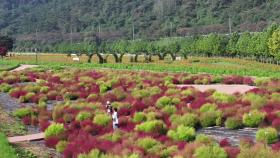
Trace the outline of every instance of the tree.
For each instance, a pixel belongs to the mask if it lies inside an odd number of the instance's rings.
[[[238,51],[236,45],[240,36],[239,35],[237,32],[235,32],[231,35],[226,47],[226,52],[228,55],[233,57],[234,55],[235,57]]]
[[[268,44],[269,50],[271,55],[278,60],[280,60],[280,29],[276,30],[272,35],[270,39],[269,37]]]
[[[0,55],[2,59],[7,55],[8,49],[7,51],[6,47],[0,47]]]
[[[14,40],[11,38],[7,36],[0,36],[0,47],[4,47],[8,50],[6,51],[11,51],[13,48]]]

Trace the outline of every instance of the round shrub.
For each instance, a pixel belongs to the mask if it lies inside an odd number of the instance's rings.
[[[186,89],[188,90],[184,90],[181,92],[181,96],[182,94],[185,98],[186,97],[190,96],[194,94],[194,90],[192,89]]]
[[[217,105],[215,104],[207,103],[203,105],[202,105],[199,110],[201,111],[199,112],[203,112],[214,111],[217,109]]]
[[[59,141],[56,145],[56,151],[60,153],[63,153],[68,144],[68,142],[66,141]]]
[[[266,103],[267,102],[265,97],[252,93],[247,93],[249,94],[245,94],[242,98],[242,101],[250,102],[252,108],[255,109],[259,109],[263,107]]]
[[[94,118],[93,122],[98,125],[104,126],[108,125],[111,120],[111,117],[106,114],[97,114]]]
[[[195,139],[195,141],[200,143],[207,144],[212,144],[214,142],[212,137],[208,136],[204,134],[198,134]]]
[[[145,119],[147,119],[145,114],[142,112],[136,112],[133,117],[133,122],[138,123],[145,121],[147,120]]]
[[[140,124],[135,127],[136,130],[138,131],[145,132],[154,133],[165,134],[166,132],[166,126],[162,121],[158,120],[151,120],[153,121],[148,121]]]
[[[195,136],[196,133],[194,128],[193,127],[189,127],[181,125],[179,126],[178,126],[176,130],[169,130],[167,134],[167,136],[173,139],[173,140],[180,141],[189,141],[194,140]]]
[[[202,146],[196,149],[195,152],[194,156],[197,158],[227,158],[227,154],[224,150],[224,149],[216,145],[210,146],[204,146],[206,145]]]
[[[82,121],[88,119],[89,119],[93,116],[92,115],[90,112],[84,111],[80,111],[82,112],[79,112],[75,119],[78,121]]]
[[[79,96],[76,94],[68,92],[66,92],[63,96],[64,100],[74,100],[78,99]]]
[[[22,118],[26,116],[30,116],[32,112],[31,108],[26,107],[24,108],[20,108],[13,112],[13,115],[17,117]]]
[[[47,93],[49,91],[49,87],[45,86],[44,86],[40,88],[40,93]]]
[[[8,84],[4,83],[0,84],[0,92],[4,92],[5,93],[9,92],[12,88],[12,86]]]
[[[265,114],[257,110],[252,110],[254,111],[250,111],[250,112],[243,115],[243,117],[242,121],[245,126],[252,127],[256,127],[264,120],[265,116]]]
[[[223,93],[215,92],[212,96],[212,97],[216,102],[221,103],[232,103],[236,100],[235,96]]]
[[[225,122],[225,127],[229,129],[240,129],[238,128],[242,127],[242,120],[234,117],[229,117],[231,118],[227,118]]]
[[[136,143],[137,145],[138,146],[146,150],[150,149],[156,146],[161,145],[161,143],[153,138],[149,137],[145,137],[145,138],[138,139]]]
[[[31,101],[31,98],[35,96],[36,94],[32,92],[27,93],[25,96],[22,96],[19,98],[19,102],[22,103],[26,103]]]
[[[180,99],[178,98],[173,98],[165,96],[164,96],[160,98],[159,98],[156,103],[156,105],[158,108],[162,108],[169,105],[175,105],[179,103],[180,103]]]
[[[174,106],[167,106],[165,107],[161,110],[165,113],[170,114],[168,115],[173,114],[177,111],[177,108]]]
[[[48,138],[54,136],[59,136],[59,135],[64,133],[65,132],[64,125],[59,123],[52,123],[45,131],[45,138]]]
[[[196,127],[196,126],[199,122],[198,116],[195,114],[189,113],[184,114],[183,116],[177,115],[173,115],[170,117],[172,124],[177,125],[182,125],[192,127]]]
[[[208,127],[218,125],[220,125],[221,115],[220,111],[210,111],[208,112],[202,113],[199,119],[200,121],[201,126],[204,127]]]
[[[274,128],[268,127],[270,128],[267,128],[259,129],[256,134],[256,140],[259,141],[263,141],[269,144],[271,144],[277,142],[279,137],[278,134],[277,130]]]

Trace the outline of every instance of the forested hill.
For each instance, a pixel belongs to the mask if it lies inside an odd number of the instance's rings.
[[[233,31],[242,31],[246,30],[253,31],[258,31],[262,29],[272,22],[279,22],[280,12],[280,0],[0,0],[0,33],[16,36],[22,40],[34,39],[34,35],[37,29],[39,38],[43,40],[55,38],[65,39],[69,37],[70,32],[72,32],[72,38],[79,39],[82,34],[97,32],[100,28],[101,35],[111,37],[131,37],[134,28],[136,38],[184,35],[195,33],[224,32],[230,31],[228,25],[231,20]]]

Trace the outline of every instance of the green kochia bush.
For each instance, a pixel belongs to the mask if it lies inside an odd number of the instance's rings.
[[[241,127],[242,127],[242,120],[234,117],[229,117],[231,118],[227,118],[225,123],[225,127],[229,129],[237,129]]]
[[[0,133],[0,157],[3,158],[17,158],[17,156],[15,150],[10,146],[8,141],[6,137],[3,133]]]
[[[63,96],[64,100],[74,100],[78,99],[79,96],[76,94],[70,92],[66,92]]]
[[[93,116],[92,115],[90,112],[85,111],[81,111],[81,113],[80,111],[76,117],[77,122],[78,121],[82,121],[88,119],[89,119]]]
[[[249,94],[245,94],[242,99],[242,101],[246,101],[250,102],[253,109],[259,109],[265,105],[266,103],[267,102],[265,97],[263,96],[258,95],[253,93],[247,93]]]
[[[136,112],[133,117],[133,122],[137,123],[141,122],[146,121],[147,118],[146,117],[145,113],[141,112]]]
[[[65,149],[67,147],[68,143],[67,141],[59,141],[57,145],[56,143],[56,151],[60,153],[62,153]]]
[[[272,127],[268,128],[259,129],[256,134],[256,140],[259,141],[263,141],[269,144],[271,144],[277,142],[279,137],[278,134],[277,130],[274,128],[270,128]]]
[[[28,93],[24,96],[22,96],[19,98],[19,102],[24,103],[25,103],[30,101],[32,97],[36,95],[34,92],[30,92]]]
[[[45,138],[51,137],[54,136],[59,136],[59,135],[64,133],[65,132],[64,125],[59,123],[52,123],[45,131]]]
[[[202,105],[199,110],[201,111],[199,112],[203,112],[214,111],[217,109],[217,105],[215,104],[207,103],[203,105]]]
[[[159,98],[156,103],[156,105],[158,108],[162,108],[166,106],[175,105],[179,103],[180,103],[180,99],[178,98],[173,98],[165,96],[164,96],[160,98]]]
[[[173,125],[182,125],[192,127],[196,127],[196,126],[199,122],[198,116],[195,114],[189,113],[184,114],[183,116],[177,115],[176,114],[171,116],[170,118]]]
[[[160,142],[150,137],[144,137],[146,138],[142,138],[138,139],[136,143],[137,145],[138,146],[144,149],[149,152],[151,151],[155,151],[160,148],[161,144]]]
[[[212,145],[210,146],[202,146],[196,149],[195,152],[194,156],[197,158],[227,158],[227,153],[224,151],[225,150],[217,145]]]
[[[181,125],[179,126],[178,126],[176,130],[169,130],[167,134],[168,136],[169,137],[173,139],[173,140],[180,141],[189,141],[194,140],[195,136],[196,132],[195,134],[195,129],[193,127],[189,127]]]
[[[0,84],[0,92],[4,92],[5,93],[9,92],[12,87],[11,85],[5,83],[1,83],[3,84]]]
[[[235,96],[227,94],[216,92],[212,95],[212,97],[216,102],[221,103],[232,103],[236,100]]]
[[[200,119],[200,123],[202,127],[208,127],[217,125],[220,126],[221,124],[221,119],[222,115],[221,111],[207,111],[209,112],[202,113],[199,119]]]
[[[20,108],[13,112],[13,115],[17,117],[22,118],[26,116],[30,116],[32,113],[32,112],[31,108],[26,107],[24,108]]]
[[[177,110],[178,109],[174,106],[166,106],[161,110],[164,112],[170,115],[170,114],[174,114]]]
[[[263,121],[265,117],[265,113],[263,113],[257,110],[252,110],[254,111],[250,111],[250,112],[243,115],[243,119],[242,121],[245,126],[252,127],[256,127]]]
[[[154,133],[165,134],[166,132],[166,126],[162,121],[158,120],[151,120],[153,121],[148,121],[140,124],[135,127],[135,128],[137,131],[148,132]]]
[[[105,126],[109,124],[111,120],[111,117],[105,114],[97,114],[94,118],[93,122],[98,125]]]

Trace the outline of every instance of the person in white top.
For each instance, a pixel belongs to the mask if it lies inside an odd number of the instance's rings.
[[[110,101],[107,101],[106,106],[107,112],[110,116],[112,112],[112,107]]]
[[[118,127],[118,122],[119,124],[118,117],[117,108],[115,108],[114,107],[112,116],[113,122],[113,129],[117,129]]]

